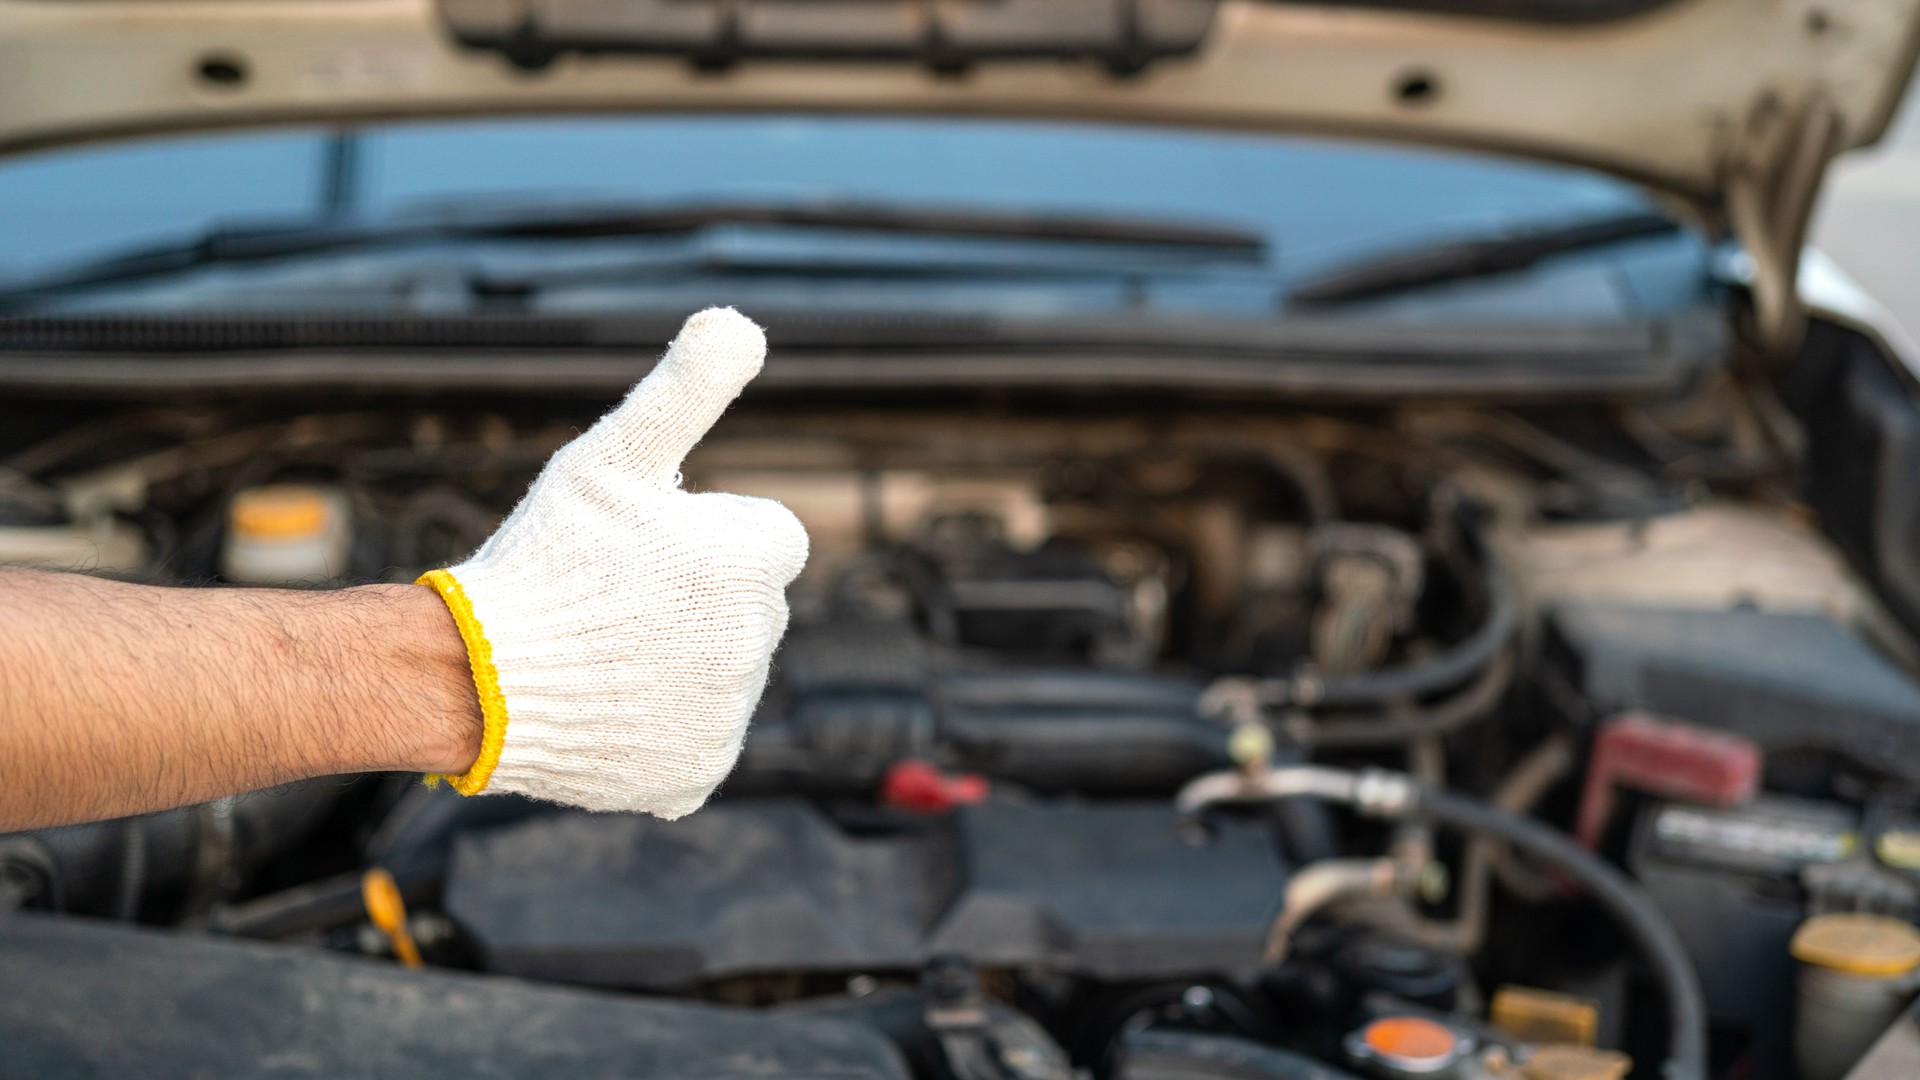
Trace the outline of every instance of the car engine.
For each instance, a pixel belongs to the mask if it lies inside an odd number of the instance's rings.
[[[453,1030],[505,1076],[543,1045],[573,1046],[578,1075],[1013,1078],[1513,1077],[1600,1080],[1625,1076],[1788,1078],[1820,1041],[1806,1033],[1796,934],[1821,915],[1920,914],[1920,703],[1911,638],[1789,496],[1785,426],[1729,383],[1675,406],[1244,408],[1014,395],[869,401],[749,398],[688,460],[686,485],[778,498],[807,524],[815,554],[791,593],[793,621],[739,767],[712,805],[682,821],[577,812],[513,797],[466,798],[408,775],[334,778],[138,818],[0,837],[0,904],[8,968],[146,1054],[346,1053],[365,1072],[405,1069],[420,1028]],[[538,392],[519,396],[235,396],[142,405],[70,397],[21,410],[0,445],[0,562],[98,572],[157,584],[309,587],[412,578],[469,553],[512,507],[542,463],[607,402]],[[190,983],[255,1020],[155,1019],[109,971]]]

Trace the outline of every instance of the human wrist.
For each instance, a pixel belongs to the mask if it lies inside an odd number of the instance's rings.
[[[375,661],[389,668],[389,680],[406,688],[372,707],[368,768],[415,772],[458,774],[467,769],[479,754],[483,724],[466,646],[448,607],[433,589],[419,585],[366,585],[350,591],[363,592],[380,601],[365,608],[375,613],[369,636],[381,653]]]

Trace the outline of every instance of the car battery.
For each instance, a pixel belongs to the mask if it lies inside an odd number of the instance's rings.
[[[1846,805],[1765,793],[1743,806],[1723,810],[1675,803],[1647,803],[1635,824],[1629,855],[1630,868],[1686,941],[1700,975],[1716,1027],[1745,1042],[1744,1055],[1751,1062],[1751,1080],[1792,1080],[1790,1035],[1777,1018],[1792,1013],[1795,970],[1787,945],[1808,911],[1801,878],[1811,868],[1838,867],[1860,851],[1858,815]]]

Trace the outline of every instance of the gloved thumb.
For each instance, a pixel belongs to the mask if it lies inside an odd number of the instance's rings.
[[[598,451],[611,457],[610,464],[664,488],[676,487],[682,462],[762,366],[767,348],[763,329],[732,308],[710,308],[694,314],[685,323],[654,370],[631,391],[623,403],[599,423]]]

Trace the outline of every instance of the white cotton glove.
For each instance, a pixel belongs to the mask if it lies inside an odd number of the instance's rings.
[[[486,722],[482,753],[465,775],[447,779],[463,794],[513,792],[597,810],[644,811],[672,819],[696,810],[731,771],[788,619],[784,590],[805,564],[809,541],[799,521],[777,502],[729,494],[693,494],[680,490],[680,462],[761,367],[766,346],[761,328],[733,310],[715,308],[690,317],[656,369],[610,414],[554,454],[514,512],[470,560],[420,579],[442,592],[465,638]]]

